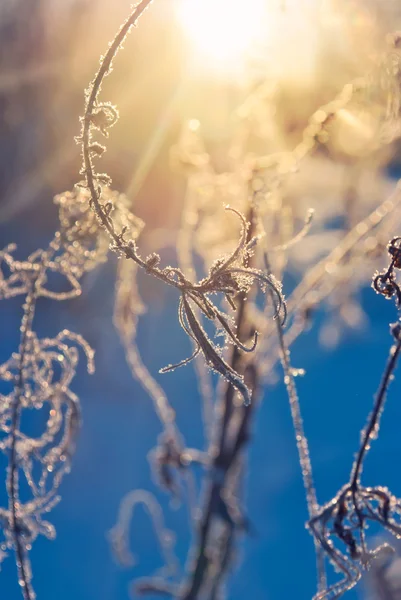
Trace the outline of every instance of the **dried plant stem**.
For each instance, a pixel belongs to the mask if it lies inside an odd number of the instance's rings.
[[[116,290],[116,302],[113,320],[124,346],[126,359],[133,376],[142,386],[152,400],[156,413],[165,430],[176,439],[177,433],[175,423],[175,414],[163,389],[151,375],[143,362],[135,341],[138,317],[143,308],[136,281],[137,265],[130,261],[125,261],[119,266]]]
[[[116,245],[123,251],[127,258],[134,260],[137,264],[143,268],[147,268],[145,261],[141,260],[132,247],[128,244],[122,244],[121,238],[116,232],[112,221],[106,214],[100,202],[91,158],[90,149],[92,116],[97,103],[97,98],[100,91],[103,80],[111,70],[112,62],[132,26],[134,26],[139,18],[153,0],[142,0],[136,6],[131,14],[122,26],[110,45],[108,50],[101,62],[101,66],[90,86],[85,109],[85,114],[83,118],[82,139],[82,150],[86,180],[86,183],[91,195],[91,204],[98,218]],[[172,284],[167,277],[163,276],[159,269],[152,269],[152,273],[164,281]]]
[[[211,441],[210,455],[213,457],[204,496],[204,506],[198,530],[198,536],[191,551],[193,563],[188,580],[184,585],[180,600],[196,600],[208,578],[208,572],[209,564],[208,551],[209,538],[214,521],[219,512],[221,496],[226,484],[228,473],[233,467],[243,446],[247,442],[250,419],[255,406],[255,401],[248,405],[234,406],[234,400],[236,389],[228,383],[222,395],[216,409],[218,420],[216,429],[217,435],[217,442]],[[226,524],[229,528],[223,554],[223,558],[219,565],[220,569],[216,574],[216,579],[212,587],[214,598],[218,592],[218,587],[230,562],[231,551],[234,535],[234,526]],[[253,335],[246,314],[246,301],[245,296],[241,295],[237,308],[236,327],[239,339],[248,339]],[[229,364],[237,373],[243,370],[241,353],[238,347],[234,346]],[[254,212],[251,207],[247,219],[250,225],[247,235],[247,241],[251,240],[255,230]],[[249,386],[253,395],[257,388],[257,382],[256,369],[251,368],[248,374],[252,380]],[[234,416],[239,418],[236,434],[233,440],[228,440],[229,431],[235,420]]]
[[[299,311],[303,301],[308,293],[316,288],[323,279],[328,276],[328,266],[332,265],[337,266],[357,244],[386,218],[392,214],[401,201],[401,182],[398,182],[394,192],[365,218],[358,223],[344,238],[334,249],[331,253],[310,270],[308,274],[297,287],[291,295],[287,303],[289,312]]]
[[[384,407],[387,390],[397,364],[401,348],[400,327],[398,323],[393,328],[392,332],[398,343],[391,347],[390,354],[366,428],[362,431],[360,448],[352,468],[349,482],[339,490],[336,496],[322,507],[309,522],[311,532],[334,567],[342,573],[343,579],[320,591],[313,600],[322,600],[330,598],[338,598],[355,586],[361,577],[362,571],[370,567],[372,562],[382,554],[385,558],[391,548],[387,543],[370,550],[365,539],[369,520],[378,523],[398,538],[401,536],[400,516],[401,516],[399,500],[386,488],[381,486],[363,488],[360,484],[364,460],[369,449],[371,442],[378,434],[380,418]],[[346,546],[347,554],[339,549],[332,539]]]
[[[293,317],[289,326],[284,333],[285,344],[289,348],[305,330],[305,319],[298,317],[308,304],[308,294],[313,291],[314,303],[321,303],[333,291],[335,284],[326,286],[323,290],[321,285],[332,277],[332,267],[337,267],[358,245],[368,235],[385,220],[389,218],[398,207],[401,201],[401,184],[399,180],[393,193],[366,217],[353,227],[331,253],[310,270],[291,294],[287,300],[288,313]],[[267,369],[272,369],[278,360],[277,354],[268,350],[264,362]],[[270,327],[274,327],[273,323],[265,333],[265,339],[269,338]]]
[[[165,394],[161,387],[150,374],[148,370],[143,363],[139,352],[135,344],[128,340],[124,340],[126,358],[131,370],[133,376],[142,386],[152,400],[156,413],[166,432],[175,437],[176,439],[177,433],[175,422],[175,414],[169,403]]]
[[[18,580],[21,587],[24,600],[34,600],[35,594],[30,582],[31,578],[27,572],[26,555],[26,550],[20,537],[18,525],[18,511],[20,502],[19,497],[19,478],[17,458],[17,434],[19,427],[21,416],[21,400],[23,395],[25,359],[35,311],[36,300],[35,287],[35,282],[33,282],[31,291],[26,298],[24,308],[24,314],[21,326],[21,338],[19,350],[19,359],[17,389],[17,393],[13,405],[11,425],[11,442],[7,483],[9,499],[9,508],[12,521],[12,529],[14,536],[14,540],[18,573]]]
[[[370,447],[371,442],[377,434],[381,417],[386,399],[387,390],[393,376],[394,371],[397,365],[401,349],[401,339],[398,340],[397,344],[391,347],[389,357],[377,394],[372,411],[368,418],[367,426],[363,432],[361,440],[361,444],[351,472],[350,483],[351,490],[355,490],[358,487],[363,469],[363,464]]]
[[[387,543],[370,550],[367,544],[366,531],[369,521],[377,522],[398,538],[401,536],[401,502],[384,486],[366,487],[360,485],[364,461],[371,445],[372,440],[378,436],[381,416],[384,408],[388,387],[393,377],[401,349],[401,325],[399,321],[391,326],[391,333],[396,342],[391,345],[390,353],[366,427],[362,430],[359,448],[351,470],[350,478],[347,484],[341,488],[335,497],[319,509],[308,525],[315,539],[321,546],[333,566],[342,573],[343,579],[315,595],[315,600],[321,600],[329,598],[337,598],[356,585],[362,574],[362,570],[368,569],[373,561],[381,555],[386,557],[391,548]],[[389,267],[380,273],[376,272],[373,277],[372,286],[377,293],[388,299],[394,298],[396,306],[400,308],[401,292],[395,271],[401,268],[400,237],[395,237],[388,243],[387,250],[391,258]],[[347,555],[334,543],[332,538],[347,549]]]
[[[281,360],[284,373],[284,381],[289,399],[296,439],[303,479],[305,489],[309,514],[312,516],[318,506],[312,471],[312,468],[306,435],[305,434],[297,390],[292,372],[292,367],[290,361],[290,353],[285,344],[282,325],[276,320],[277,333],[279,340]]]
[[[276,319],[276,330],[279,343],[280,353],[280,358],[284,374],[284,381],[287,391],[296,441],[304,486],[306,496],[309,519],[314,517],[318,508],[318,505],[309,450],[307,437],[305,433],[299,399],[290,359],[290,351],[286,343],[284,335],[283,325],[280,319]],[[324,590],[327,585],[327,581],[324,560],[324,554],[320,545],[317,540],[314,540],[316,555],[316,560],[318,584],[318,591]],[[267,272],[271,271],[267,253],[265,251],[264,256],[265,265]]]
[[[37,300],[43,297],[61,301],[76,297],[81,291],[79,280],[85,271],[91,270],[103,257],[104,245],[96,236],[101,230],[81,197],[66,193],[55,198],[60,207],[60,228],[46,250],[38,249],[21,262],[12,256],[16,245],[9,245],[1,255],[6,270],[0,265],[1,297],[7,299],[23,294],[24,298],[18,351],[0,366],[0,380],[13,384],[9,394],[2,394],[1,448],[8,456],[6,485],[8,498],[8,508],[0,508],[1,523],[5,540],[2,544],[2,554],[7,549],[15,552],[19,584],[24,600],[34,600],[36,596],[32,584],[32,572],[29,554],[33,543],[40,534],[54,540],[55,530],[52,524],[42,518],[60,499],[56,492],[65,473],[68,472],[80,423],[79,399],[69,388],[78,364],[78,347],[85,353],[89,373],[94,371],[93,351],[80,335],[64,329],[54,338],[38,338],[33,326]],[[41,435],[31,436],[21,430],[23,413],[41,408],[49,405],[46,422]],[[61,275],[69,286],[65,292],[52,289],[53,273]],[[20,495],[21,480],[24,484],[22,500]]]
[[[184,591],[181,596],[182,600],[196,600],[208,576],[209,560],[207,556],[209,537],[214,520],[218,515],[221,496],[224,489],[229,471],[233,466],[243,446],[248,439],[248,432],[251,415],[255,405],[255,401],[246,406],[234,407],[234,387],[228,384],[224,397],[224,407],[220,422],[218,448],[214,455],[205,494],[204,507],[198,531],[198,538],[194,544],[195,555],[194,562],[188,582],[184,586]],[[236,411],[241,411],[240,423],[238,427],[236,436],[231,444],[227,444],[229,426],[233,423],[233,416]],[[235,347],[230,363],[237,371],[239,367],[239,352]],[[227,569],[229,563],[229,546],[225,550],[225,558],[220,567]],[[254,394],[256,387],[256,377],[253,385],[249,387]],[[238,317],[238,324],[243,323],[240,318],[244,311],[239,311]],[[220,570],[217,576],[222,579],[223,574]],[[232,541],[233,534],[227,537]]]
[[[49,250],[43,255],[41,264],[30,284],[30,289],[26,296],[23,308],[24,312],[20,330],[19,361],[18,368],[17,392],[13,403],[11,419],[11,437],[7,485],[9,500],[9,508],[11,519],[11,528],[13,532],[18,573],[18,579],[22,592],[24,600],[34,600],[36,595],[31,584],[31,576],[26,569],[30,569],[27,559],[27,551],[21,539],[18,522],[18,512],[20,507],[19,488],[19,468],[17,456],[17,434],[19,430],[24,390],[24,375],[26,356],[29,351],[28,347],[30,340],[38,295],[37,290],[37,285],[47,268],[52,255],[58,248],[59,237],[56,237],[50,245]]]
[[[224,531],[221,536],[222,540],[223,551],[220,563],[217,567],[217,569],[211,589],[209,594],[210,600],[218,600],[221,596],[220,594],[221,586],[224,582],[225,575],[231,561],[232,550],[234,542],[234,531],[232,527],[227,527],[227,531]]]
[[[180,267],[185,276],[191,279],[195,278],[196,272],[192,257],[193,253],[192,243],[195,234],[196,224],[192,214],[193,209],[190,203],[187,202],[182,213],[181,226],[178,233],[177,246],[177,254]],[[194,361],[198,383],[198,387],[202,403],[202,412],[206,442],[210,444],[213,434],[213,426],[214,414],[213,398],[214,392],[210,374],[202,355],[197,355]],[[200,321],[203,319],[200,311],[196,306],[195,313]]]

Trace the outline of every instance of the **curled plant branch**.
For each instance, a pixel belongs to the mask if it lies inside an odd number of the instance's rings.
[[[401,268],[401,237],[394,237],[389,243],[387,249],[392,259],[387,269],[380,273],[375,274],[372,282],[372,286],[377,293],[383,296],[387,299],[390,299],[395,296],[396,305],[399,309],[401,306],[401,289],[396,279],[396,270]]]
[[[187,449],[183,450],[175,432],[173,436],[166,431],[153,458],[162,484],[173,493],[178,493],[173,471],[182,471],[188,464],[199,462],[210,468],[210,485],[203,518],[205,525],[201,527],[200,556],[194,569],[192,581],[183,585],[182,593],[185,598],[203,582],[203,569],[206,547],[210,542],[208,533],[212,520],[218,519],[231,528],[243,527],[244,520],[234,502],[234,495],[230,500],[224,496],[230,487],[225,481],[228,471],[232,472],[239,459],[241,448],[247,440],[251,411],[249,405],[252,391],[257,387],[253,377],[251,388],[245,383],[245,377],[239,374],[240,352],[252,352],[257,342],[257,334],[253,332],[253,341],[249,347],[241,341],[245,319],[245,299],[255,280],[271,291],[271,295],[275,300],[277,319],[284,305],[281,289],[274,278],[248,265],[256,243],[246,219],[238,212],[234,210],[241,222],[242,228],[239,242],[231,254],[215,262],[206,277],[196,284],[188,280],[179,269],[168,267],[163,270],[180,291],[179,316],[180,324],[195,344],[195,354],[176,365],[170,365],[161,371],[165,372],[186,364],[200,352],[205,356],[207,364],[228,382],[226,395],[229,414],[234,407],[233,390],[239,391],[245,401],[240,410],[244,413],[232,440],[225,439],[225,434],[220,441],[220,454],[214,458]],[[222,331],[233,346],[233,355],[228,362],[208,337],[200,322],[197,312],[221,327]],[[237,310],[236,321],[240,332],[237,336],[227,316],[211,301],[210,296],[218,293],[224,295],[231,306]],[[222,431],[227,432],[230,423],[235,424],[239,415],[235,410],[222,427]],[[233,537],[231,534],[224,561],[228,569]],[[238,310],[233,300],[239,295]],[[131,330],[130,325],[124,330],[127,336]],[[123,315],[124,307],[120,304],[119,314]],[[250,330],[245,337],[252,337]],[[132,315],[132,307],[127,313]],[[135,298],[135,293],[129,297]]]
[[[84,187],[90,191],[90,204],[101,224],[108,233],[114,244],[116,249],[135,261],[144,268],[146,263],[140,259],[135,251],[135,241],[125,242],[124,237],[128,230],[128,224],[125,224],[118,232],[111,214],[112,204],[102,204],[100,197],[101,185],[109,185],[111,181],[107,175],[94,172],[93,159],[103,153],[103,149],[99,152],[99,145],[92,140],[93,130],[98,130],[107,138],[108,130],[118,120],[118,110],[109,103],[99,102],[98,98],[104,78],[111,73],[113,59],[122,45],[131,28],[135,25],[138,19],[153,0],[142,0],[134,8],[131,14],[122,26],[101,61],[100,69],[86,92],[86,100],[85,113],[82,119],[82,128],[81,135],[75,140],[82,145],[83,166],[81,172],[85,177]]]
[[[40,534],[51,539],[55,537],[55,528],[43,518],[60,499],[57,492],[64,475],[69,472],[80,424],[80,401],[70,388],[77,369],[80,350],[86,357],[89,374],[94,372],[94,352],[82,336],[65,329],[52,338],[40,338],[32,328],[37,304],[42,297],[60,301],[75,297],[81,293],[80,278],[105,260],[108,247],[107,240],[94,215],[88,208],[86,191],[80,190],[56,196],[55,201],[59,208],[60,229],[46,250],[36,250],[24,261],[16,260],[13,255],[16,246],[12,245],[0,253],[0,298],[7,299],[20,295],[24,296],[19,349],[0,366],[0,380],[7,383],[9,392],[0,395],[0,450],[8,456],[9,464],[6,483],[9,502],[7,508],[0,508],[0,522],[4,538],[1,548],[1,561],[5,558],[8,550],[15,550],[19,581],[24,600],[35,600],[29,554],[33,543]],[[38,435],[24,433],[21,417],[24,411],[40,410],[45,408],[48,414],[44,428]],[[123,206],[123,200],[108,190],[101,194],[105,202],[112,196],[117,207]],[[20,493],[20,481],[24,482],[32,497],[22,499]],[[56,287],[53,279],[55,273],[58,277]]]
[[[135,560],[129,548],[129,528],[135,508],[140,505],[144,507],[150,518],[159,543],[164,561],[164,565],[160,571],[154,577],[145,579],[138,583],[137,591],[141,593],[146,593],[158,588],[156,584],[162,582],[166,586],[172,586],[174,582],[168,581],[168,578],[175,578],[179,573],[179,563],[174,551],[174,534],[165,528],[162,509],[152,494],[144,490],[134,490],[125,496],[121,503],[117,524],[113,528],[109,533],[109,537],[114,553],[121,564],[128,566],[135,564]]]
[[[178,269],[170,269],[170,273],[179,282],[181,290],[181,297],[179,307],[179,323],[184,330],[195,343],[195,351],[191,356],[177,364],[166,367],[161,372],[166,372],[187,364],[202,352],[209,367],[221,375],[231,383],[243,397],[245,404],[250,404],[251,396],[242,376],[224,359],[218,349],[209,339],[196,314],[194,306],[198,308],[203,315],[221,326],[226,335],[226,339],[244,352],[252,352],[256,347],[258,335],[256,331],[251,346],[247,346],[240,341],[230,325],[227,317],[209,298],[210,294],[222,293],[233,308],[235,308],[234,298],[240,293],[245,294],[249,292],[254,281],[258,282],[262,287],[271,289],[276,297],[276,313],[274,317],[278,317],[281,310],[285,305],[281,292],[281,286],[272,275],[265,275],[262,271],[246,266],[246,262],[251,254],[255,241],[254,237],[247,243],[247,234],[249,226],[242,215],[234,209],[226,207],[241,218],[242,226],[241,237],[236,248],[228,257],[217,260],[212,266],[207,277],[196,284],[191,284]]]
[[[211,481],[211,505],[205,507],[206,522],[218,515],[231,515],[223,493],[223,484],[228,470],[237,460],[242,446],[248,438],[251,392],[243,377],[236,368],[240,352],[253,352],[257,341],[257,332],[249,332],[253,339],[249,346],[241,341],[231,322],[232,318],[225,314],[210,297],[218,294],[224,297],[233,311],[240,312],[236,316],[237,323],[243,323],[245,297],[255,282],[264,290],[271,289],[275,299],[276,317],[285,318],[285,305],[281,292],[281,285],[271,276],[247,265],[258,238],[249,238],[249,226],[241,212],[231,209],[241,221],[241,234],[236,248],[228,256],[215,261],[206,277],[197,283],[190,281],[180,269],[169,267],[161,268],[159,255],[153,254],[144,259],[139,253],[137,245],[138,230],[129,223],[122,227],[118,226],[112,216],[112,205],[102,203],[99,197],[101,186],[109,181],[107,176],[94,172],[94,160],[104,151],[94,147],[92,135],[96,129],[104,134],[115,121],[118,112],[113,111],[111,120],[103,119],[101,128],[94,119],[94,113],[105,106],[98,98],[103,78],[109,73],[113,59],[130,28],[150,2],[144,1],[139,3],[118,33],[102,61],[101,66],[87,93],[85,112],[82,122],[82,132],[78,141],[82,143],[83,165],[82,173],[86,179],[81,184],[90,192],[89,205],[96,215],[99,222],[108,233],[114,250],[120,255],[131,260],[148,274],[175,288],[181,294],[178,313],[180,325],[196,346],[194,354],[180,363],[166,367],[162,373],[188,363],[198,354],[202,353],[208,366],[222,376],[229,383],[227,392],[229,412],[234,405],[233,396],[235,389],[242,397],[244,401],[242,408],[244,414],[233,441],[232,447],[226,448],[224,442],[221,448],[224,457],[217,457],[213,464],[212,473],[220,472],[219,462],[225,461],[223,480]],[[233,361],[229,362],[224,358],[222,350],[209,339],[198,317],[198,313],[215,324],[224,334],[228,342],[233,344]],[[159,414],[164,413],[159,407],[165,406],[164,395],[153,385],[138,360],[138,353],[130,342],[129,359],[135,375],[147,382],[145,386],[156,401]],[[178,456],[169,454],[160,455],[164,483],[171,487],[171,461]],[[202,532],[200,568],[208,540],[206,530],[204,537]],[[197,567],[194,573],[194,586],[198,585]],[[228,564],[230,550],[224,563]],[[238,308],[236,303],[237,295],[240,299]]]
[[[238,215],[242,222],[242,230],[240,239],[236,248],[228,258],[217,260],[211,269],[208,276],[197,284],[191,283],[178,268],[167,267],[162,269],[158,266],[161,259],[156,253],[144,260],[139,254],[136,242],[139,228],[133,229],[129,222],[118,228],[111,214],[111,209],[100,201],[101,184],[107,182],[107,176],[94,172],[93,158],[100,154],[93,151],[93,129],[99,130],[103,135],[107,134],[107,129],[113,125],[118,117],[118,111],[108,103],[99,103],[98,97],[104,77],[110,73],[113,60],[130,29],[148,6],[151,0],[143,0],[134,9],[130,16],[120,29],[102,60],[100,69],[86,93],[86,102],[85,113],[82,119],[82,132],[77,142],[82,144],[83,165],[81,173],[86,177],[82,185],[89,190],[90,197],[89,204],[112,241],[112,248],[124,257],[131,259],[148,273],[179,290],[181,294],[179,306],[179,321],[182,328],[195,343],[195,350],[192,356],[177,364],[166,367],[162,372],[166,372],[188,363],[202,351],[207,364],[231,383],[243,397],[245,403],[250,403],[250,394],[241,376],[231,368],[221,355],[218,348],[211,342],[199,321],[194,310],[195,305],[209,320],[215,320],[224,329],[230,340],[244,351],[252,351],[256,345],[257,333],[252,346],[248,348],[241,344],[230,326],[226,317],[210,300],[209,295],[219,293],[224,294],[232,308],[236,308],[233,299],[238,293],[247,291],[256,280],[262,287],[271,286],[277,297],[277,315],[284,306],[280,284],[257,269],[249,269],[244,266],[244,260],[250,253],[255,240],[251,240],[251,244],[246,243],[248,226],[243,216],[237,210],[226,207]],[[131,239],[125,239],[131,234]]]

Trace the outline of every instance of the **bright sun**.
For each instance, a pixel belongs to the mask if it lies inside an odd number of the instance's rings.
[[[181,0],[179,4],[179,19],[186,34],[190,40],[197,55],[211,66],[219,70],[234,71],[236,66],[244,60],[254,45],[261,41],[263,35],[266,31],[266,0]]]

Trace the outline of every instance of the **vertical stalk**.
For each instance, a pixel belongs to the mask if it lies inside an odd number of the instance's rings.
[[[7,482],[8,493],[9,497],[9,508],[11,519],[11,528],[13,533],[16,556],[17,560],[18,580],[21,587],[24,600],[34,600],[35,594],[31,585],[31,577],[28,571],[29,567],[27,563],[26,554],[26,550],[20,536],[18,521],[18,512],[20,508],[19,491],[19,477],[17,457],[17,432],[19,431],[21,416],[24,381],[24,372],[30,337],[35,310],[37,296],[36,295],[36,279],[32,284],[31,291],[27,294],[24,306],[24,313],[21,326],[21,334],[19,350],[18,378],[15,397],[13,403],[11,419],[11,441]]]
[[[208,551],[209,537],[214,523],[214,519],[218,517],[219,508],[228,473],[236,460],[242,447],[248,439],[248,432],[250,420],[253,410],[254,402],[247,406],[234,407],[235,388],[228,382],[222,396],[218,407],[219,415],[219,425],[217,429],[217,442],[211,442],[210,451],[212,462],[205,491],[204,507],[199,526],[197,545],[195,549],[191,572],[180,596],[180,600],[197,600],[208,577],[209,564]],[[246,299],[243,293],[239,300],[236,319],[238,339],[247,339],[253,335],[246,314]],[[217,574],[218,582],[222,580],[222,576],[230,562],[230,550],[234,536],[233,526],[226,537],[229,544],[225,549],[220,571]],[[241,351],[234,345],[229,363],[236,372],[241,373],[243,370]],[[247,241],[251,240],[255,231],[255,219],[254,210],[252,206],[246,218],[250,225],[247,236]],[[229,438],[230,427],[234,425],[238,413],[240,417],[240,422],[237,429],[236,435],[231,444]],[[252,379],[251,391],[253,395],[257,386],[257,379],[255,375]],[[217,595],[217,589],[213,590],[213,596]]]

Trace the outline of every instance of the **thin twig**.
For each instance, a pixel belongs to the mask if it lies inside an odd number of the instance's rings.
[[[280,319],[276,319],[276,329],[280,350],[280,357],[284,375],[284,381],[287,392],[292,418],[303,481],[306,497],[309,520],[314,517],[318,508],[318,505],[315,487],[307,437],[305,433],[301,409],[297,389],[295,382],[290,359],[290,351],[285,341],[283,325]],[[314,540],[316,553],[317,572],[318,580],[318,591],[324,590],[327,585],[327,581],[324,560],[324,554],[320,545],[317,540]],[[271,270],[267,252],[264,252],[264,260],[267,273]]]
[[[21,338],[19,352],[19,359],[17,391],[13,405],[11,423],[11,441],[8,478],[7,485],[9,489],[9,498],[10,510],[12,518],[12,530],[14,535],[15,549],[17,560],[18,577],[24,600],[34,600],[35,596],[30,580],[31,579],[26,570],[26,550],[20,537],[18,523],[18,512],[20,504],[19,493],[19,484],[17,454],[17,436],[21,415],[21,402],[23,394],[24,380],[24,371],[25,359],[28,349],[29,339],[35,310],[36,298],[35,288],[36,282],[34,282],[31,291],[27,296],[25,301],[24,314],[21,326]]]
[[[401,339],[399,339],[396,345],[393,345],[390,350],[389,357],[377,394],[371,414],[369,415],[367,425],[363,433],[361,444],[355,461],[352,470],[350,480],[350,485],[352,489],[356,489],[360,481],[363,468],[363,464],[371,445],[371,442],[377,434],[379,427],[380,419],[384,406],[386,400],[387,390],[392,378],[394,370],[395,370],[401,349]]]

